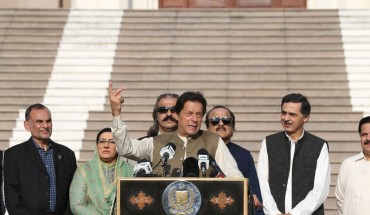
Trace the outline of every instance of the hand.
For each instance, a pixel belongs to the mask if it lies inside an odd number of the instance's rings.
[[[260,202],[258,198],[255,194],[253,194],[254,204],[255,209],[257,210],[262,208],[262,204]]]
[[[111,80],[109,83],[109,87],[108,89],[109,93],[109,97],[111,106],[112,114],[114,117],[119,116],[121,112],[121,104],[125,103],[124,102],[124,99],[122,95],[121,94],[125,89],[125,87],[122,87],[117,89],[113,89]]]

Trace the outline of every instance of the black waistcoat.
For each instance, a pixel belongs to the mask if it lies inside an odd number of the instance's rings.
[[[296,143],[292,169],[292,209],[301,201],[305,198],[309,191],[313,189],[317,162],[322,148],[326,141],[311,134],[305,131],[304,136]],[[285,211],[285,196],[286,192],[290,166],[290,142],[288,138],[285,134],[285,132],[280,132],[266,137],[266,142],[269,166],[269,182],[271,193],[280,211],[284,213]],[[315,215],[324,214],[324,208],[322,204],[313,214]]]

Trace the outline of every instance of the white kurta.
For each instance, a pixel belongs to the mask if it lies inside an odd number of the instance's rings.
[[[362,152],[346,159],[342,162],[337,181],[336,189],[335,194],[337,200],[337,204],[340,214],[347,215],[369,215],[370,213],[370,174],[370,160],[366,160]]]

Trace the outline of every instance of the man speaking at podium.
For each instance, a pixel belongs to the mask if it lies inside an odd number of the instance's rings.
[[[154,166],[153,173],[166,176],[175,177],[180,177],[182,174],[182,162],[189,157],[197,157],[198,149],[205,149],[210,155],[214,157],[220,168],[227,177],[231,177],[244,178],[238,168],[236,162],[221,138],[216,134],[206,131],[200,129],[203,117],[206,112],[207,103],[201,92],[186,92],[181,95],[176,104],[175,111],[178,116],[178,127],[176,131],[154,137],[151,137],[140,140],[135,140],[130,138],[127,131],[127,127],[121,117],[121,104],[125,102],[121,93],[126,89],[122,87],[114,90],[110,82],[109,89],[109,95],[113,119],[112,130],[114,139],[115,139],[119,155],[126,157],[130,159],[139,161],[145,159],[152,161]],[[163,161],[163,151],[166,147],[171,148],[172,153],[165,159],[167,164],[161,169],[158,164]],[[207,170],[206,178],[208,177],[211,171]]]

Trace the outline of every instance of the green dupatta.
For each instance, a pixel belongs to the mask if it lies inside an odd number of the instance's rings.
[[[105,176],[102,167],[103,163],[95,151],[93,160],[90,161],[80,166],[77,170],[71,185],[70,194],[71,208],[74,214],[78,215],[95,213],[94,214],[108,215],[110,213],[116,194],[116,183],[118,177],[132,177],[133,173],[133,167],[124,161],[119,155],[115,165],[115,174],[114,181],[110,185]]]

